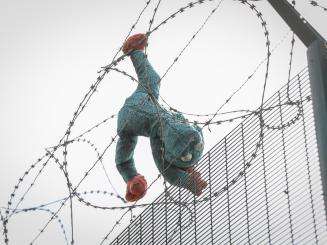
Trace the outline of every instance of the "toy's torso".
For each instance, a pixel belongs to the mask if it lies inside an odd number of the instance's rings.
[[[165,110],[151,100],[150,96],[142,92],[136,91],[129,97],[125,101],[124,105],[119,112],[118,117],[118,133],[126,133],[135,136],[147,136],[145,137],[155,136],[157,132],[160,120],[166,121],[170,114]]]

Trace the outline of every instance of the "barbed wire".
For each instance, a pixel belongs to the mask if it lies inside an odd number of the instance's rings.
[[[69,244],[67,237],[67,233],[63,223],[60,217],[54,213],[51,209],[47,208],[48,206],[56,204],[65,200],[69,199],[69,197],[65,197],[51,202],[32,207],[21,209],[12,209],[12,215],[16,215],[20,213],[25,213],[33,211],[43,211],[49,213],[54,216],[54,219],[56,219],[61,229],[65,239],[67,245],[68,244]],[[93,194],[109,195],[111,197],[115,197],[120,199],[121,197],[112,192],[109,192],[105,190],[91,190],[89,191],[85,191],[75,194],[78,196]],[[3,207],[0,208],[0,212],[1,222],[3,218],[1,211],[1,209],[5,210],[9,210],[7,208]],[[130,212],[132,212],[132,209],[130,209]]]
[[[96,82],[94,82],[79,104],[77,108],[73,114],[73,119],[69,123],[68,129],[66,130],[65,134],[59,141],[58,145],[61,145],[64,140],[64,145],[66,144],[65,148],[67,147],[66,141],[68,143],[71,130],[77,118],[84,109],[99,85],[106,75],[110,70],[105,68],[97,78]],[[124,41],[125,42],[132,32],[139,21],[142,15],[152,0],[149,0],[138,16],[136,20],[130,29]],[[124,59],[124,55],[115,60],[118,54],[122,49],[122,44],[119,49],[114,56],[112,61],[109,66],[109,67],[117,65],[117,61],[118,62]],[[8,221],[7,216],[2,223],[4,227],[5,232],[5,244],[8,244],[9,241],[7,236],[8,232],[7,225]],[[20,201],[17,205],[15,209],[17,208],[20,203],[21,203],[28,192],[34,184],[37,178],[40,174],[46,165],[45,164],[29,188],[24,194]],[[71,223],[73,218],[72,215],[72,209],[71,192],[69,196],[71,205],[70,209],[71,213]],[[70,193],[70,184],[68,181],[67,185]],[[75,243],[72,235],[71,245]],[[44,230],[43,228],[36,237],[38,237]],[[53,152],[57,150],[57,147],[53,147]],[[68,175],[67,171],[64,171],[65,176]],[[63,205],[58,209],[58,213],[63,206]],[[47,222],[46,225],[47,226],[50,222]],[[73,225],[71,224],[72,228],[73,231]],[[47,155],[49,153],[46,153],[46,157]],[[35,240],[34,238],[32,244]],[[67,163],[67,161],[63,163]],[[9,212],[8,210],[5,212]]]
[[[4,241],[6,245],[9,242],[7,225],[11,216],[23,209],[17,209],[30,190],[35,184],[37,179],[46,167],[50,160],[55,160],[65,176],[69,194],[67,198],[59,200],[60,206],[55,212],[51,211],[51,217],[48,221],[34,238],[30,244],[33,244],[45,230],[50,222],[58,217],[58,214],[67,201],[70,200],[70,208],[71,244],[74,244],[73,209],[72,197],[77,196],[77,200],[86,205],[96,208],[116,210],[117,209],[128,209],[115,224],[113,228],[106,235],[101,244],[106,240],[112,232],[120,223],[124,216],[135,208],[146,207],[150,205],[158,205],[167,204],[167,200],[163,203],[153,203],[137,204],[137,202],[132,205],[109,207],[100,207],[84,200],[77,191],[79,186],[90,173],[99,161],[105,170],[102,160],[103,156],[112,144],[115,143],[116,135],[112,138],[110,142],[101,153],[98,150],[92,142],[82,138],[87,134],[106,123],[110,119],[115,118],[115,114],[111,116],[74,138],[70,139],[72,129],[78,117],[86,107],[94,93],[98,88],[101,82],[108,73],[112,70],[120,71],[115,67],[128,55],[123,55],[117,58],[118,54],[122,50],[122,45],[115,55],[111,63],[98,72],[100,74],[92,85],[75,111],[66,131],[64,135],[56,146],[48,148],[46,153],[28,168],[19,180],[10,196],[6,210],[4,215],[0,212],[1,219],[3,227]],[[244,176],[245,172],[252,164],[253,159],[255,159],[261,146],[264,135],[263,130],[264,128],[280,130],[282,128],[291,126],[303,115],[300,107],[297,115],[289,122],[275,127],[264,124],[263,112],[274,108],[263,108],[263,104],[266,86],[269,74],[269,68],[271,52],[270,47],[269,33],[267,29],[267,23],[263,18],[263,14],[257,10],[256,6],[245,0],[239,2],[248,6],[260,20],[266,39],[267,54],[265,58],[248,78],[226,101],[215,113],[204,115],[212,118],[202,123],[204,127],[211,125],[219,125],[225,122],[231,122],[237,119],[244,119],[250,116],[254,115],[258,116],[260,123],[260,132],[256,146],[251,158],[244,169],[227,185],[214,194],[214,197],[218,197]],[[245,115],[239,116],[223,120],[213,121],[214,118],[221,114],[227,114],[241,111],[235,111],[220,113],[222,107],[229,103],[232,98],[253,76],[266,60],[266,70],[260,108],[256,111],[242,110],[242,112],[249,112]],[[74,188],[69,178],[67,167],[68,165],[67,157],[68,153],[68,145],[75,142],[80,142],[87,143],[96,153],[97,159],[84,175]],[[152,25],[161,1],[159,0],[153,13],[147,33],[148,36],[174,18],[185,11],[205,2],[210,2],[214,0],[201,0],[193,2],[175,12],[161,22],[151,30]],[[25,179],[42,161],[41,169],[40,169],[14,208],[11,208],[16,193]],[[165,72],[160,81],[165,77],[194,39],[204,27],[207,23],[210,17],[216,12],[222,1],[218,4],[207,17],[204,22],[180,52]],[[126,41],[138,22],[151,1],[147,1],[136,21],[132,26],[125,40]],[[64,148],[62,153],[64,159],[62,163],[56,158],[54,154],[60,148]],[[116,193],[112,194],[124,202],[124,200],[114,188],[106,172],[107,178]],[[161,120],[160,110],[161,106],[154,100],[152,101],[158,107],[158,118]],[[283,105],[299,105],[301,102],[290,102]],[[149,185],[148,189],[161,177],[160,173],[156,179]],[[178,205],[187,205],[176,201],[172,200],[169,202]],[[289,65],[291,70],[292,55],[294,43],[292,43],[291,60]],[[170,107],[171,111],[182,113],[174,108]],[[204,198],[196,201],[198,202],[208,201]],[[122,74],[129,76],[124,70]],[[288,82],[290,79],[290,69],[289,73]],[[152,96],[148,90],[148,96]],[[202,122],[195,121],[199,124]],[[138,82],[135,78],[134,81]]]
[[[168,106],[171,111],[180,113],[187,116],[206,117],[213,116],[216,114],[218,115],[226,113],[231,113],[232,111],[231,112],[227,112],[221,113],[222,112],[215,113],[201,114],[197,114],[186,112],[184,112],[171,106],[166,100],[161,97],[162,101]],[[261,60],[254,70],[247,78],[237,90],[235,90],[236,92],[233,96],[233,94],[229,97],[232,97],[246,85],[254,76],[262,65],[267,59],[267,55],[263,60]],[[272,48],[271,54],[284,42],[289,34],[289,32],[287,32],[283,37],[276,45],[273,49]]]
[[[267,69],[265,77],[264,89],[263,90],[261,104],[259,113],[260,125],[261,130],[260,131],[259,137],[259,141],[256,145],[256,147],[253,154],[252,155],[252,159],[246,164],[246,168],[243,168],[245,172],[251,165],[252,160],[257,157],[257,152],[260,148],[262,146],[263,134],[263,128],[264,128],[262,116],[263,106],[264,96],[267,79],[268,78],[269,58],[271,53],[270,52],[269,46],[270,42],[268,38],[269,33],[268,32],[266,26],[266,22],[263,20],[262,15],[256,8],[253,4],[249,4],[250,8],[256,12],[257,16],[261,19],[261,23],[265,31],[265,36],[267,36],[267,40],[266,44],[267,48]],[[222,189],[223,192],[227,190],[231,186],[235,184],[238,180],[244,176],[244,172],[241,171],[239,175],[231,181],[231,182],[230,186],[227,186]],[[111,230],[106,236],[104,240],[102,240],[101,244],[107,239],[110,234],[113,230]],[[219,193],[219,192],[214,194],[217,196],[221,195]],[[242,1],[242,3],[246,3],[246,1]],[[175,58],[174,62],[178,61]],[[215,116],[216,116],[218,112],[216,112]],[[165,194],[166,192],[166,187],[165,189]],[[166,206],[166,201],[165,204]]]
[[[149,22],[149,26],[147,32],[145,33],[149,33],[153,24],[158,10],[161,3],[161,0],[158,0],[157,4],[154,9],[152,17]],[[147,50],[149,43],[147,40],[145,48],[145,52],[146,56],[148,55],[147,52]]]
[[[64,157],[66,157],[67,153],[66,148],[67,150],[67,143],[65,146],[65,149],[63,153]],[[67,169],[65,169],[65,173],[66,171],[65,175],[67,178],[68,172],[67,174]],[[67,185],[70,186],[69,180],[67,180]],[[71,194],[70,196],[70,201],[71,199]],[[73,237],[72,239],[72,244],[73,242]]]
[[[309,1],[310,4],[315,7],[318,7],[327,12],[327,7],[321,5],[316,1]]]
[[[241,119],[245,119],[249,117],[249,116],[256,115],[258,114],[258,110],[251,110],[247,109],[245,110],[241,110],[229,111],[221,113],[216,114],[218,115],[222,115],[236,113],[246,113],[246,114],[239,116],[237,116],[222,120],[213,121],[209,123],[206,121],[194,120],[194,121],[187,119],[188,122],[200,125],[202,124],[209,125],[220,125],[224,123],[229,123],[235,121],[233,120]],[[292,106],[296,105],[298,108],[298,103],[301,101],[296,101],[294,102],[290,100],[290,101],[285,102],[280,105],[276,105],[264,108],[263,107],[263,111],[269,111],[276,108],[280,106],[284,106],[288,105]],[[139,83],[138,80],[124,71],[115,68],[112,69],[128,77],[133,81]],[[281,129],[282,125],[281,127],[276,127],[270,126],[265,124],[266,127],[272,129]],[[301,114],[299,109],[298,115],[294,117],[294,120],[298,120],[298,118]],[[184,113],[170,108],[172,111],[184,114]],[[211,114],[207,114],[207,116],[211,116],[216,115],[213,113]],[[287,127],[288,123],[284,126],[282,127]],[[176,118],[175,120],[181,120],[177,118]],[[164,104],[160,106],[164,107]],[[288,79],[289,83],[290,79]]]
[[[67,233],[64,225],[61,219],[58,215],[55,215],[53,211],[47,208],[39,207],[33,207],[35,208],[17,209],[15,210],[13,214],[16,215],[22,213],[35,212],[40,211],[45,212],[51,215],[52,216],[54,216],[54,221],[55,219],[58,223],[60,229],[64,237],[66,244],[70,244],[69,243],[67,236]],[[3,208],[1,209],[5,209],[7,208]]]
[[[94,168],[96,165],[104,155],[109,148],[114,142],[114,141],[117,136],[117,134],[111,141],[109,144],[100,155],[100,156],[85,173],[76,186],[74,188],[70,180],[67,184],[67,185],[70,190],[71,195],[76,195],[77,191],[77,189],[80,185],[86,178]],[[31,244],[33,244],[40,236],[45,230],[51,222],[53,218],[53,216],[52,216],[41,229],[40,231],[33,239],[30,243]],[[59,208],[54,212],[56,216],[60,211],[65,204],[68,199],[62,201]],[[64,171],[64,175],[65,174],[69,174],[63,170],[65,168],[60,169]],[[68,197],[71,198],[73,197]]]

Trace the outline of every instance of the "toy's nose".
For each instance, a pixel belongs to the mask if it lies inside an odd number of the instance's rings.
[[[193,154],[189,153],[186,155],[181,157],[181,159],[183,162],[187,162],[191,160],[192,160],[192,155]]]
[[[198,151],[202,151],[203,149],[203,144],[204,143],[201,142],[197,143],[194,147],[194,149]]]

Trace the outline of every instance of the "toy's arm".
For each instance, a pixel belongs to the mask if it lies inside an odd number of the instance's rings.
[[[124,135],[119,138],[116,148],[116,158],[115,156],[116,165],[117,169],[123,178],[125,182],[126,182],[131,179],[138,174],[135,167],[134,162],[133,156],[134,154],[134,150],[137,143],[137,136],[128,136]]]
[[[156,71],[153,68],[149,62],[146,56],[143,52],[139,50],[134,50],[130,55],[132,61],[138,77],[139,83],[139,84],[137,88],[138,91],[147,92],[151,92],[155,98],[158,98],[159,94],[160,78]]]

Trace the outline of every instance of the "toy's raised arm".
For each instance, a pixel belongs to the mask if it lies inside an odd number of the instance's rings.
[[[149,62],[146,56],[143,52],[139,50],[136,50],[132,52],[130,56],[134,66],[136,72],[138,77],[139,83],[137,90],[143,92],[150,93],[156,98],[158,98],[159,94],[159,84],[160,78]]]
[[[147,38],[145,34],[137,34],[128,38],[123,47],[123,52],[129,55],[132,61],[138,77],[139,83],[137,90],[141,92],[150,93],[157,99],[159,95],[159,86],[160,78],[156,71],[152,67],[143,51],[147,43]]]

